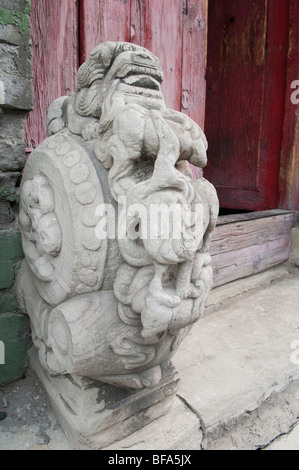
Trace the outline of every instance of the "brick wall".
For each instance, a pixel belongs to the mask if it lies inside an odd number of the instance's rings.
[[[28,113],[33,107],[32,78],[30,14],[30,0],[0,0],[0,151],[0,346],[0,386],[21,376],[27,364],[27,350],[29,334],[28,319],[19,313],[14,289],[15,275],[23,255],[20,234],[18,230],[18,202],[21,173],[25,163],[25,121]]]

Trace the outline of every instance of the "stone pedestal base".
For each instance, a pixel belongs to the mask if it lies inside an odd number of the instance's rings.
[[[31,365],[43,384],[47,392],[54,412],[71,445],[76,449],[89,449],[98,450],[128,436],[168,412],[171,407],[173,395],[176,393],[180,376],[176,369],[170,364],[166,369],[160,383],[152,388],[132,391],[73,375],[57,376],[52,376],[46,373],[39,363],[36,351],[33,347],[30,353]]]

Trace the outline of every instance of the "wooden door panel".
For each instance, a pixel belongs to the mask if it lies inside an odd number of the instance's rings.
[[[87,59],[91,49],[100,42],[107,40],[117,41],[122,40],[138,44],[152,51],[160,60],[164,75],[162,89],[167,107],[180,111],[188,115],[204,129],[206,89],[205,73],[206,69],[207,25],[208,0],[172,0],[170,9],[168,0],[110,0],[106,2],[89,0],[81,0],[80,7],[80,26],[81,62]],[[195,178],[199,177],[202,173],[200,169],[191,166],[192,172]],[[113,23],[106,20],[113,11]],[[99,15],[106,18],[98,21]]]
[[[77,0],[31,0],[32,48],[33,80],[34,88],[34,110],[30,112],[26,122],[26,139],[28,148],[35,148],[46,136],[46,119],[48,108],[52,101],[58,97],[63,96],[75,90],[76,76],[78,65],[78,29]]]
[[[236,209],[261,210],[277,207],[279,166],[282,131],[283,107],[285,88],[285,71],[288,24],[288,2],[262,0],[258,1],[246,0],[209,0],[209,13],[206,118],[205,129],[209,143],[208,162],[205,175],[217,188],[221,206]]]
[[[279,207],[294,210],[299,210],[299,103],[293,102],[291,98],[295,90],[291,86],[293,82],[299,79],[299,17],[298,0],[290,0],[289,45],[287,58],[286,75],[286,88],[282,145],[279,188]]]
[[[107,1],[81,0],[80,7],[80,59],[81,63],[85,61],[93,47],[104,41],[126,41],[138,44],[150,50],[159,57],[164,74],[162,89],[167,106],[174,109],[180,110],[181,104],[181,77],[182,55],[182,20],[183,4],[182,0],[173,0],[170,9],[168,0],[145,0],[141,2],[137,0],[111,0]]]
[[[206,79],[205,81],[206,65],[207,29],[208,15],[208,0],[196,1],[198,0],[189,0],[184,2],[183,17],[182,70],[182,82],[181,111],[187,114],[203,129],[205,124]]]
[[[289,18],[289,0],[270,0],[268,4],[267,47],[267,51],[265,67],[265,87],[264,98],[263,121],[261,136],[261,142],[260,165],[258,175],[258,183],[262,193],[266,196],[269,208],[274,208],[278,207],[278,197],[279,193],[278,189],[283,129],[283,124],[286,88],[286,73],[288,50]]]
[[[34,73],[34,109],[27,121],[27,146],[34,148],[46,137],[46,116],[49,105],[55,98],[75,91],[77,70],[80,64],[87,60],[92,49],[103,41],[127,41],[141,45],[149,49],[159,57],[164,73],[162,88],[167,106],[190,115],[202,128],[204,124],[206,52],[207,28],[207,8],[208,0],[170,0],[159,0],[32,0],[33,69]],[[194,176],[198,176],[198,171],[194,168]]]
[[[107,1],[99,0],[80,0],[79,14],[80,28],[80,63],[85,62],[88,58],[90,53],[93,48],[102,42],[109,41],[126,41],[130,42],[131,36],[131,28],[130,24],[131,16],[131,8],[130,1],[124,0],[111,0]]]
[[[144,0],[141,2],[137,0],[131,0],[131,6],[132,42],[136,43],[148,49],[159,58],[163,71],[164,78],[162,85],[162,90],[167,107],[178,110],[181,110],[181,92],[182,70],[182,28],[183,4],[182,0],[172,0],[170,9],[169,4],[169,0]]]
[[[266,0],[254,3],[250,0],[243,0],[241,8],[238,0],[229,1],[209,0],[209,17],[211,21],[209,25],[208,39],[207,90],[206,117],[206,132],[209,144],[208,159],[208,166],[205,170],[206,177],[220,189],[225,201],[221,201],[221,205],[229,203],[232,191],[237,190],[239,199],[241,190],[245,190],[250,193],[256,190],[257,184],[256,168],[257,170],[260,144],[261,121],[263,102],[263,91],[265,68],[265,57],[267,4]]]

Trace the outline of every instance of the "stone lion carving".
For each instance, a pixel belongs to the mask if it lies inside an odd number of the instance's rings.
[[[49,110],[47,121],[48,137],[31,155],[25,169],[21,191],[20,227],[22,232],[25,257],[19,276],[18,287],[20,303],[31,319],[33,339],[42,366],[51,374],[73,374],[129,388],[151,387],[159,382],[167,364],[192,325],[202,314],[212,283],[212,271],[209,252],[210,235],[215,225],[218,214],[218,201],[214,187],[203,178],[193,181],[189,163],[202,169],[206,164],[207,141],[201,129],[187,116],[166,107],[160,87],[163,77],[159,61],[151,52],[139,46],[127,43],[107,42],[96,47],[78,71],[76,92],[54,101]],[[114,233],[109,234],[112,218]]]

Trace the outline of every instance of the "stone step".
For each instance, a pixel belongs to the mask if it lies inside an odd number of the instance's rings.
[[[297,421],[299,412],[299,270],[293,267],[285,275],[262,287],[239,295],[199,321],[194,326],[174,358],[172,363],[178,368],[182,377],[177,395],[170,413],[127,438],[110,446],[109,449],[160,449],[251,450],[263,448],[278,436],[288,432]]]
[[[170,411],[128,437],[118,441],[105,448],[111,450],[180,450],[247,449],[252,450],[264,448],[269,449],[294,445],[294,437],[289,442],[287,436],[284,441],[276,438],[289,432],[296,425],[299,411],[299,268],[289,265],[283,265],[273,270],[213,290],[208,302],[212,309],[207,308],[207,314],[196,323],[173,358],[173,363],[181,375],[179,388]],[[44,393],[34,381],[30,370],[26,379],[17,383],[6,397],[12,408],[4,408],[9,417],[1,422],[3,432],[0,439],[0,449],[46,448],[52,450],[58,449],[62,450],[71,448],[59,426],[44,398],[38,409],[40,414],[37,423],[31,418],[21,420],[22,410],[37,406],[37,397],[43,397]],[[37,426],[46,431],[47,444],[37,444]],[[19,404],[25,404],[20,407],[20,417],[16,421],[12,417]]]

